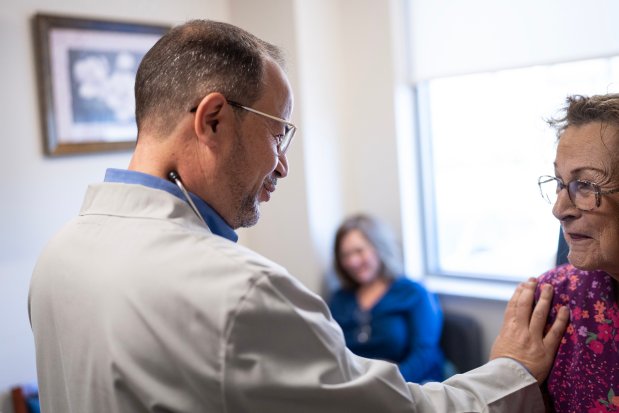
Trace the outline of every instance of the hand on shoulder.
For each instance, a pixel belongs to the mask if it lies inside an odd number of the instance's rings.
[[[507,305],[502,328],[492,348],[490,359],[502,357],[508,357],[516,360],[524,365],[540,384],[545,380],[552,366],[560,341],[569,319],[569,310],[565,307],[561,308],[554,323],[544,336],[544,330],[551,305],[553,290],[550,285],[543,285],[538,303],[533,307],[534,298],[537,281],[533,278],[519,285]]]

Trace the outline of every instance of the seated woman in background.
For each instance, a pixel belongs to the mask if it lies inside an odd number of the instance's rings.
[[[348,348],[356,354],[364,357],[387,360],[397,364],[403,376],[408,382],[443,381],[443,355],[439,345],[442,328],[442,313],[435,297],[421,285],[402,275],[401,264],[394,239],[386,227],[374,218],[366,215],[355,215],[345,220],[337,230],[334,246],[335,268],[342,286],[333,296],[330,305],[333,316],[342,328]]]
[[[571,317],[546,384],[549,411],[589,413],[619,412],[619,136],[619,94],[588,97],[574,96],[568,98],[564,117],[548,122],[558,130],[558,143],[555,162],[555,176],[542,176],[538,182],[543,196],[554,205],[553,214],[560,221],[569,250],[568,259],[570,264],[560,266],[542,275],[537,290],[546,282],[554,286],[553,307],[549,321],[555,320],[557,308],[562,305],[570,306]]]

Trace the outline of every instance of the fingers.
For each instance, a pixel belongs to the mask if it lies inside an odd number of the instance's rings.
[[[529,280],[519,285],[507,305],[504,323],[491,351],[491,359],[502,357],[510,357],[522,363],[540,383],[545,379],[550,369],[567,324],[570,312],[564,307],[558,312],[556,320],[544,336],[544,332],[548,315],[552,307],[553,289],[551,285],[545,285],[540,288],[540,297],[536,305],[533,305],[537,283],[536,278],[530,278]]]
[[[516,303],[515,313],[512,315],[516,318],[513,321],[522,326],[529,326],[529,322],[533,308],[535,289],[537,282],[534,278],[530,278],[527,282],[521,283],[519,287],[520,293]]]
[[[541,337],[543,336],[543,332],[551,305],[553,293],[552,285],[546,284],[541,287],[541,294],[539,300],[534,309],[531,318],[530,329],[536,336]]]
[[[553,324],[550,329],[546,334],[543,340],[545,348],[552,349],[553,354],[557,349],[563,336],[564,332],[569,321],[569,317],[570,313],[568,307],[563,306],[565,307],[561,307]]]
[[[522,292],[523,288],[522,282],[520,283],[515,290],[506,307],[504,315],[504,323],[508,322],[514,318],[516,314],[518,305],[518,301]]]

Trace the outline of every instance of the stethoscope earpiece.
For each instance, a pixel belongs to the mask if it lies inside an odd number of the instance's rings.
[[[175,171],[170,171],[168,174],[168,179],[175,183],[177,183],[177,181],[180,181],[180,178],[177,172]]]
[[[177,185],[180,189],[184,195],[187,201],[191,208],[198,217],[204,224],[208,226],[202,216],[199,212],[193,201],[181,181],[179,174],[175,171],[170,171],[168,174],[168,179]]]

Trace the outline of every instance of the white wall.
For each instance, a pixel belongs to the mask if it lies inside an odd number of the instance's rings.
[[[168,24],[173,25],[191,18],[228,19],[228,5],[226,0],[108,0],[104,1],[74,0],[51,1],[47,0],[1,0],[0,5],[0,51],[3,56],[0,66],[0,123],[2,130],[0,157],[0,190],[2,197],[0,204],[0,394],[16,383],[31,381],[36,379],[33,342],[27,315],[27,293],[30,276],[37,255],[48,238],[66,221],[77,214],[87,184],[101,181],[106,167],[126,168],[130,156],[128,152],[113,154],[77,156],[52,159],[43,156],[42,138],[38,114],[38,103],[30,19],[35,12],[42,12]],[[8,401],[5,393],[0,399],[0,411],[9,413]]]
[[[424,79],[448,75],[549,63],[615,54],[619,52],[618,30],[615,19],[619,14],[619,3],[612,0],[599,0],[593,3],[576,0],[550,0],[544,1],[526,0],[515,2],[498,2],[490,0],[479,0],[434,2],[426,0],[411,0],[410,16],[412,41],[410,45],[413,57],[411,69],[412,80]]]

